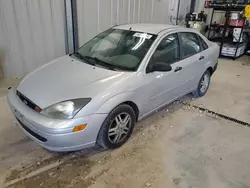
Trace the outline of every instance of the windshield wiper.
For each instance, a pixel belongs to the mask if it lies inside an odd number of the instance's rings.
[[[96,57],[86,56],[82,56],[86,59],[88,59],[93,60],[99,64],[94,64],[97,65],[98,65],[102,67],[107,68],[111,70],[116,70],[113,65],[110,64],[105,62],[100,59]]]
[[[78,58],[85,61],[83,62],[87,62],[86,63],[91,65],[96,66],[96,64],[88,61],[88,57],[87,59],[86,56],[84,56],[78,52],[76,52],[72,55],[74,55]]]
[[[115,70],[120,70],[133,71],[132,69],[116,65],[114,65],[107,63],[96,57],[86,56],[84,56],[78,52],[76,52],[72,55],[74,55],[78,58],[82,60],[88,64],[95,66],[99,66],[103,68],[107,68],[106,69],[117,71]],[[91,62],[88,60],[92,60]],[[92,62],[94,61],[95,63]]]

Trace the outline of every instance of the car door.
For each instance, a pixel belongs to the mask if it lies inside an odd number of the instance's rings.
[[[199,38],[196,33],[192,32],[180,32],[179,34],[178,32],[180,43],[180,48],[181,54],[180,52],[181,60],[177,63],[174,65],[177,66],[172,68],[176,69],[178,66],[180,70],[180,84],[178,88],[178,92],[182,95],[186,94],[195,90],[201,77],[201,72],[203,72],[204,66],[204,64],[205,54],[201,55],[202,49]]]
[[[138,89],[138,93],[144,96],[144,100],[142,108],[141,113],[144,116],[158,108],[172,101],[179,96],[178,90],[178,86],[182,80],[176,65],[180,59],[180,46],[178,36],[176,33],[169,35],[162,39],[162,40],[157,47],[155,51],[151,57],[147,65],[145,74],[143,77],[143,85]],[[162,71],[150,71],[156,62],[160,62],[168,64],[172,66],[172,70],[167,72]]]
[[[143,104],[142,113],[146,115],[154,110],[163,106],[196,89],[197,85],[197,82],[200,78],[200,73],[204,67],[202,62],[204,59],[200,53],[202,50],[199,39],[196,33],[190,32],[180,32],[178,33],[170,34],[163,39],[158,46],[151,58],[147,66],[146,73],[144,76],[144,80],[145,86],[140,87],[140,91],[144,93],[144,96],[146,96],[146,100]],[[168,72],[147,72],[147,69],[154,65],[157,62],[163,62],[171,65],[172,70]]]
[[[212,56],[216,58],[213,58],[212,59],[216,59],[217,58],[216,56],[218,55],[212,53],[214,52],[208,47],[207,43],[203,40],[201,36],[198,35],[198,36],[200,43],[201,48],[200,57],[200,72],[198,78],[198,82],[206,70],[207,66],[206,67],[206,63],[209,63],[211,61],[211,55]]]

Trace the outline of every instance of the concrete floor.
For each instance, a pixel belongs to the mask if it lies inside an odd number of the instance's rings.
[[[132,137],[123,147],[113,151],[102,151],[98,148],[87,151],[61,154],[48,152],[40,147],[24,135],[18,127],[13,126],[15,121],[7,106],[5,97],[8,86],[17,81],[9,80],[0,83],[0,118],[1,122],[0,131],[0,187],[77,187],[105,188],[114,187],[153,187],[186,188],[243,188],[250,187],[250,180],[248,176],[250,172],[250,128],[241,125],[206,113],[202,113],[197,109],[177,103],[169,106],[138,124]],[[218,70],[212,78],[211,88],[203,98],[191,100],[191,104],[207,108],[216,112],[250,123],[250,88],[249,84],[250,76],[250,66],[242,64],[250,61],[249,57],[245,57],[237,61],[220,59]],[[190,100],[186,96],[183,100]],[[22,180],[26,175],[28,179]]]

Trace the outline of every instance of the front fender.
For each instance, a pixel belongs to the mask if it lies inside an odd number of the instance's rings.
[[[98,114],[103,114],[108,113],[112,110],[117,106],[125,102],[130,101],[135,103],[135,104],[137,103],[133,101],[133,92],[123,92],[125,93],[121,93],[114,96],[109,99],[98,108],[96,112]]]

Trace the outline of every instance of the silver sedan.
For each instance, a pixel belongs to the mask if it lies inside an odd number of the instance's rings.
[[[154,112],[158,109],[191,92],[197,97],[201,97],[206,93],[210,83],[210,78],[216,69],[219,52],[219,46],[209,41],[202,35],[194,30],[174,26],[147,24],[133,24],[114,27],[98,35],[79,48],[78,52],[58,58],[41,67],[25,76],[16,88],[10,89],[8,96],[8,103],[22,130],[31,138],[45,148],[55,151],[71,151],[91,147],[97,144],[105,148],[117,148],[124,144],[129,138],[133,131],[135,123]]]

